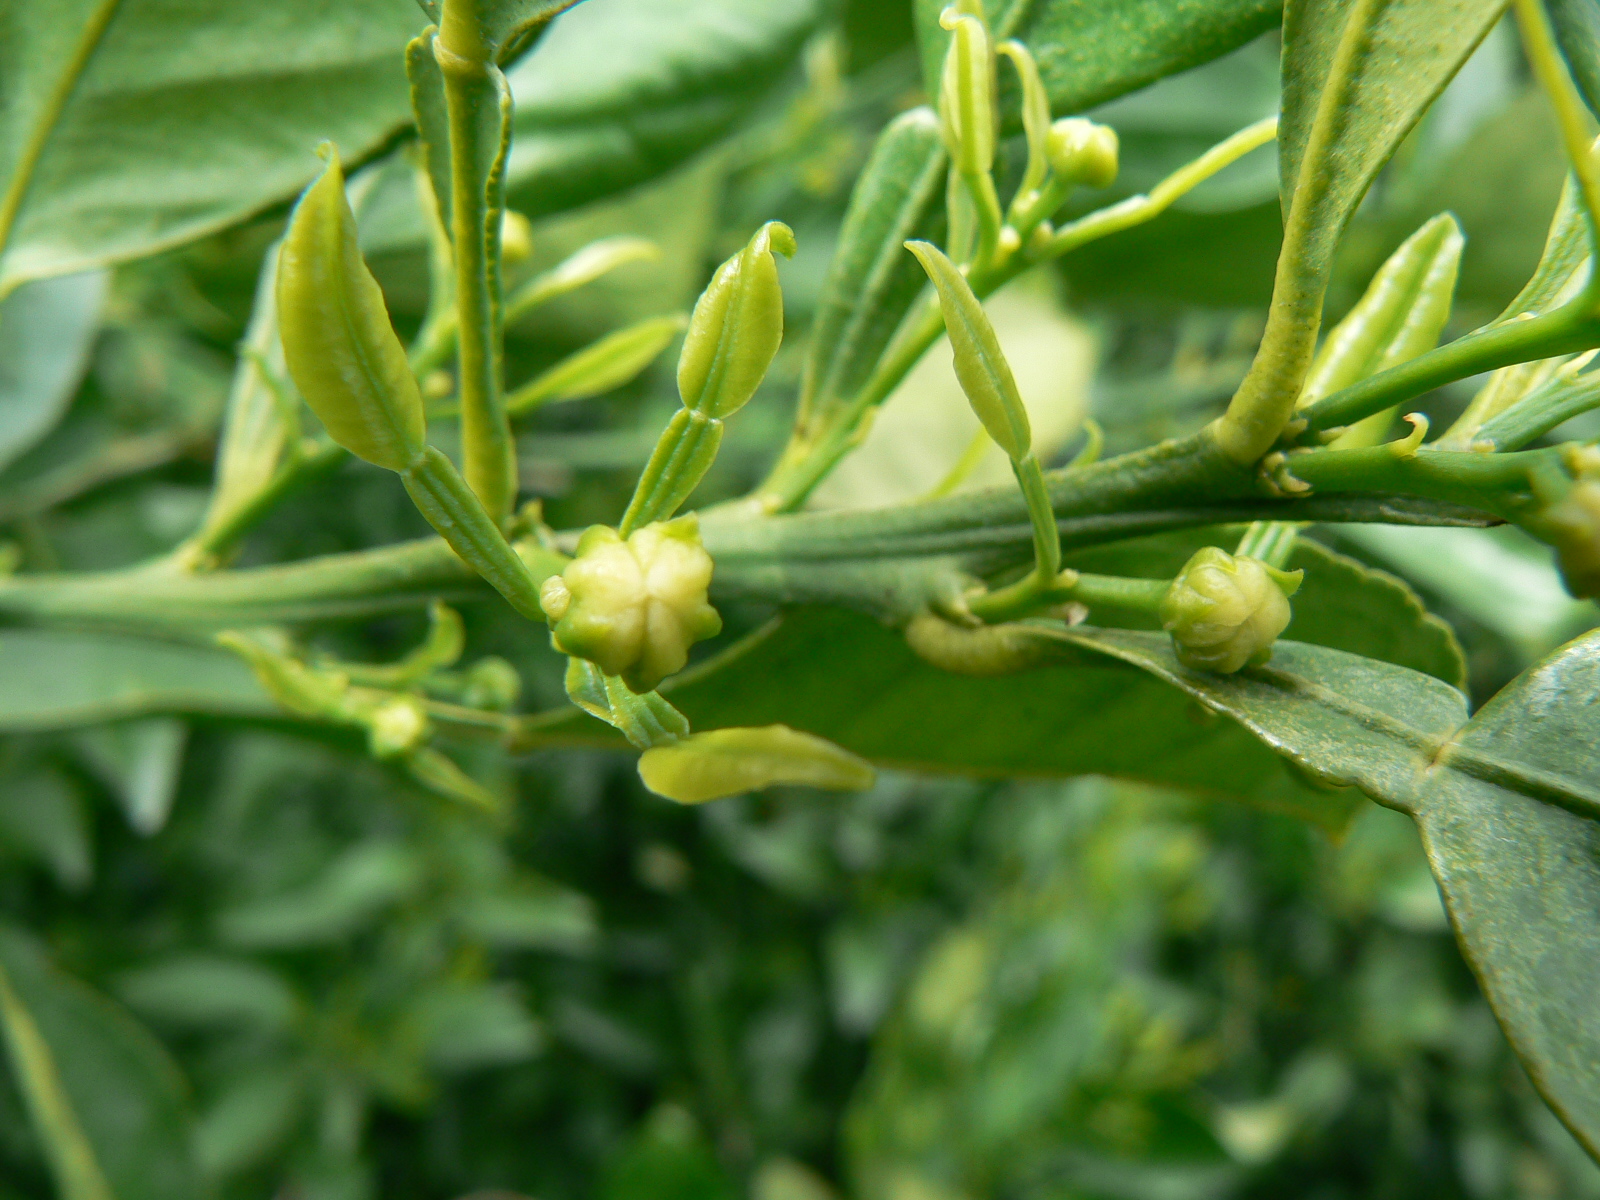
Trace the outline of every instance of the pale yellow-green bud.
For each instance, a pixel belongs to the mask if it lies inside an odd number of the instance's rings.
[[[531,256],[533,249],[532,227],[528,219],[520,213],[507,209],[502,213],[501,234],[501,248],[502,260],[507,266],[522,263]]]
[[[1560,499],[1548,504],[1536,521],[1532,531],[1554,546],[1563,581],[1570,594],[1578,598],[1600,597],[1600,452],[1586,446],[1568,451],[1566,464],[1574,479],[1570,487]]]
[[[676,381],[684,407],[720,420],[733,414],[752,397],[778,350],[783,334],[783,305],[774,252],[791,258],[798,248],[789,226],[773,221],[762,226],[743,249],[721,265],[695,305],[680,356]]]
[[[366,717],[370,753],[379,758],[391,758],[407,754],[422,745],[430,733],[429,721],[422,703],[413,696],[397,696],[382,703]]]
[[[714,564],[700,542],[697,518],[692,515],[642,527],[625,540],[612,528],[597,525],[587,530],[579,541],[576,556],[560,575],[551,577],[541,586],[540,603],[551,623],[554,642],[561,652],[591,661],[607,674],[620,677],[636,694],[649,691],[686,664],[690,646],[721,631],[721,619],[706,598]]]
[[[1160,611],[1163,627],[1171,634],[1178,659],[1187,667],[1231,674],[1248,665],[1259,665],[1269,660],[1273,643],[1290,622],[1291,612],[1287,597],[1297,590],[1303,572],[1280,572],[1253,558],[1236,556],[1216,547],[1206,547],[1195,553],[1167,590]]]
[[[497,656],[486,656],[472,664],[467,673],[467,685],[462,701],[469,706],[497,711],[508,711],[512,709],[521,693],[522,681],[516,669],[504,659]]]
[[[1062,182],[1095,188],[1108,187],[1116,180],[1119,167],[1119,139],[1114,129],[1081,117],[1062,118],[1053,123],[1045,140],[1046,155],[1053,171]]]
[[[941,13],[940,24],[952,34],[942,72],[939,106],[942,136],[958,174],[973,175],[989,171],[994,160],[998,125],[997,120],[995,59],[983,18],[965,13],[952,6]]]

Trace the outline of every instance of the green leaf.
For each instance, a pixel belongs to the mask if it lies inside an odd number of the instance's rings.
[[[1417,790],[1413,813],[1464,949],[1508,1037],[1542,1094],[1591,1154],[1600,1154],[1600,1031],[1594,999],[1600,984],[1600,929],[1593,917],[1600,905],[1600,823],[1529,795],[1510,779],[1493,782],[1446,769]],[[1458,750],[1473,751],[1556,777],[1600,795],[1600,635],[1593,634],[1567,645],[1504,689],[1455,735],[1445,765]]]
[[[58,769],[41,762],[30,769],[12,765],[7,785],[0,799],[0,844],[48,866],[61,888],[80,893],[94,878],[94,857],[90,818],[80,786]]]
[[[820,21],[824,6],[815,0],[778,4],[765,0],[697,0],[691,5],[634,3],[583,4],[560,18],[532,51],[507,73],[515,99],[512,152],[508,168],[509,206],[531,217],[567,210],[659,176],[729,131],[772,87]]]
[[[211,955],[190,954],[152,961],[117,978],[115,988],[123,1001],[150,1020],[185,1030],[240,1028],[271,1033],[286,1031],[300,1013],[301,1005],[292,988],[275,972],[254,962]]]
[[[824,740],[779,724],[759,727],[740,726],[715,729],[644,750],[637,769],[646,786],[658,794],[688,805],[781,784],[850,791],[871,788],[875,776],[870,764]]]
[[[1591,110],[1600,113],[1600,7],[1591,0],[1544,0],[1562,52],[1567,61],[1579,90]]]
[[[546,404],[590,398],[613,390],[630,382],[654,362],[685,327],[687,321],[681,314],[650,318],[619,330],[575,352],[509,393],[506,400],[507,411],[512,417],[522,416]]]
[[[1346,225],[1380,168],[1499,17],[1505,0],[1289,0],[1284,19],[1282,118],[1279,131],[1280,177],[1286,222],[1272,302],[1260,352],[1217,431],[1218,443],[1238,462],[1253,461],[1271,447],[1289,418],[1311,362],[1336,249]]]
[[[402,53],[420,15],[394,0],[355,0],[330,7],[316,0],[285,0],[272,4],[200,4],[176,7],[153,0],[62,0],[51,5],[5,0],[0,3],[0,78],[6,79],[6,116],[0,153],[0,296],[25,281],[137,257],[219,228],[295,193],[318,169],[310,148],[323,139],[335,140],[353,159],[369,152],[409,118]]]
[[[1070,0],[1000,0],[987,6],[989,22],[999,37],[1014,37],[1026,42],[1035,57],[1055,114],[1075,113],[1224,55],[1277,24],[1282,0],[1216,0],[1202,5],[1177,0],[1120,0],[1116,3],[1088,4]],[[938,26],[938,17],[948,0],[916,0],[917,25],[925,86],[935,95],[949,35]]]
[[[946,162],[937,119],[931,109],[919,106],[895,119],[883,130],[853,189],[836,251],[831,261],[816,310],[802,389],[802,413],[807,415],[853,395],[867,380],[907,309],[925,285],[925,277],[903,246],[908,239],[923,237],[938,241],[943,221],[939,202],[943,194]]]
[[[20,629],[0,630],[0,729],[7,732],[61,728],[151,714],[192,712],[244,717],[269,717],[280,713],[241,660],[215,648],[111,634]]]
[[[62,1200],[190,1200],[203,1194],[190,1152],[190,1121],[184,1105],[182,1080],[156,1040],[115,1004],[53,968],[37,943],[17,929],[0,927],[0,1015],[11,1067],[49,1161]]]
[[[337,943],[368,926],[395,903],[416,892],[423,882],[421,865],[412,850],[391,841],[375,840],[355,845],[300,888],[231,908],[218,915],[217,926],[223,941],[244,948],[290,948]]]
[[[0,469],[8,465],[52,429],[64,413],[86,368],[107,288],[107,275],[102,272],[91,272],[31,284],[0,302]]]

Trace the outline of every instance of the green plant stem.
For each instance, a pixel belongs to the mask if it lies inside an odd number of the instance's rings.
[[[1170,580],[1154,580],[1087,574],[1069,570],[1062,573],[1047,586],[1038,586],[1031,575],[1015,585],[976,597],[969,602],[970,611],[987,622],[998,623],[1022,619],[1053,607],[1076,601],[1092,608],[1109,607],[1125,611],[1157,613],[1170,584]]]
[[[176,551],[177,560],[193,568],[214,566],[222,559],[284,499],[316,479],[331,473],[351,457],[348,451],[325,437],[318,441],[313,449],[301,452],[281,466],[265,486],[244,502],[235,506],[214,523],[207,526]]]
[[[1531,479],[1540,471],[1560,468],[1560,448],[1493,454],[1425,449],[1403,456],[1387,445],[1361,449],[1308,451],[1289,456],[1286,466],[1291,475],[1318,490],[1332,493],[1381,490],[1394,491],[1449,503],[1468,504],[1508,520],[1518,519],[1534,502]]]
[[[1515,0],[1514,4],[1526,54],[1534,75],[1554,107],[1571,168],[1578,182],[1590,236],[1591,251],[1600,250],[1600,178],[1596,172],[1590,149],[1591,134],[1583,103],[1572,82],[1541,0]],[[1591,275],[1585,294],[1594,299],[1600,283]]]
[[[785,512],[796,508],[864,435],[864,422],[871,411],[884,402],[943,331],[943,317],[931,286],[910,310],[868,380],[854,396],[826,416],[814,432],[797,432],[754,497],[753,506],[767,512]],[[1031,243],[993,271],[974,270],[967,281],[980,300],[1034,266],[1091,242],[1153,219],[1194,187],[1276,136],[1276,116],[1246,127],[1161,181],[1147,195],[1135,196],[1063,227],[1047,238]]]
[[[499,207],[490,200],[498,188],[505,150],[504,82],[493,62],[493,49],[484,37],[475,0],[445,0],[435,52],[444,78],[450,135],[451,222],[455,269],[463,463],[466,480],[493,519],[502,520],[512,511],[516,492],[515,450],[500,381]]]
[[[1600,345],[1600,318],[1584,296],[1540,316],[1487,327],[1327,396],[1301,411],[1305,434],[1337,429],[1450,382],[1516,363],[1576,352]]]

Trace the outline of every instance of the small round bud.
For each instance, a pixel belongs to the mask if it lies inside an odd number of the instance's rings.
[[[541,603],[550,617],[555,646],[564,653],[589,660],[609,675],[620,676],[633,692],[648,692],[685,665],[691,645],[721,631],[721,619],[706,598],[714,564],[700,542],[697,519],[691,516],[639,528],[625,540],[611,527],[593,526],[580,539],[576,556],[563,572],[558,589],[548,579],[541,589]]]
[[[1575,477],[1570,487],[1560,499],[1548,505],[1540,517],[1536,532],[1555,547],[1559,569],[1568,592],[1580,599],[1600,596],[1600,452],[1583,446],[1567,454],[1567,466]]]
[[[1080,117],[1058,119],[1051,126],[1045,144],[1047,157],[1053,170],[1063,182],[1095,188],[1106,188],[1116,180],[1119,167],[1119,139],[1114,129]]]
[[[374,756],[380,758],[392,758],[408,753],[422,744],[429,732],[429,720],[421,702],[414,697],[404,696],[385,701],[367,717],[369,748]]]
[[[501,234],[501,245],[502,261],[507,265],[516,265],[528,259],[533,251],[533,241],[531,225],[528,219],[520,213],[507,209],[502,213]]]
[[[467,685],[463,698],[467,706],[497,711],[510,711],[521,694],[522,681],[516,669],[504,659],[497,656],[486,656],[473,664],[467,671]]]
[[[1169,587],[1159,610],[1164,628],[1171,634],[1178,659],[1187,667],[1231,674],[1248,665],[1261,665],[1270,659],[1272,644],[1290,622],[1291,610],[1286,597],[1299,587],[1300,573],[1277,572],[1256,559],[1232,555],[1218,547],[1206,547],[1195,553]]]

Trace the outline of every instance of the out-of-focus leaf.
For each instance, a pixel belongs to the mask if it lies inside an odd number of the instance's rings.
[[[270,969],[242,959],[194,955],[151,962],[122,975],[116,982],[116,991],[126,1003],[149,1019],[184,1028],[242,1027],[272,1032],[286,1030],[300,1012],[300,1003],[287,983]]]
[[[691,5],[664,0],[589,0],[558,19],[533,51],[507,73],[515,101],[512,153],[508,164],[509,204],[530,217],[567,210],[661,175],[725,133],[767,93],[822,17],[823,6],[813,0],[776,4],[763,0],[702,0]]]
[[[987,6],[989,22],[999,35],[1023,39],[1035,56],[1055,113],[1074,113],[1224,55],[1277,24],[1283,5],[1275,0],[1225,0],[1201,5],[1172,0],[1125,0],[1119,3],[1088,4],[1067,0],[1000,0]],[[948,36],[937,23],[943,0],[916,0],[917,25],[925,85],[935,95]]]
[[[93,876],[94,857],[89,816],[78,786],[61,772],[43,764],[30,769],[12,765],[5,789],[0,795],[0,843],[46,864],[62,887],[77,892],[88,886]]]
[[[196,1121],[194,1138],[195,1156],[202,1171],[210,1178],[224,1177],[258,1164],[279,1147],[290,1133],[301,1109],[305,1084],[300,1070],[289,1064],[271,1063],[232,1076],[226,1088]]]
[[[468,934],[501,949],[549,949],[580,951],[589,948],[597,937],[598,925],[593,902],[583,894],[525,874],[504,888],[472,897],[460,914]]]
[[[62,416],[85,369],[107,289],[107,273],[94,271],[42,281],[16,291],[0,303],[0,469],[6,466],[45,435]]]
[[[157,713],[194,712],[246,717],[273,716],[279,711],[240,659],[214,648],[116,635],[11,628],[0,632],[0,731],[54,729]]]
[[[83,730],[76,739],[124,809],[130,827],[146,837],[162,830],[170,813],[181,771],[188,726],[174,718],[156,717]]]
[[[1558,42],[1581,93],[1592,111],[1600,114],[1600,7],[1591,0],[1545,0],[1545,6],[1551,18]]]
[[[217,918],[217,929],[224,940],[236,946],[252,948],[279,948],[321,945],[341,941],[377,919],[385,910],[417,889],[422,882],[421,865],[413,851],[399,843],[376,840],[353,847],[301,888],[225,910]]]
[[[220,227],[296,192],[319,168],[310,148],[329,138],[354,160],[408,120],[409,106],[401,54],[421,15],[391,0],[354,0],[332,8],[312,0],[263,5],[175,6],[154,0],[65,0],[45,6],[10,0],[0,10],[7,34],[0,46],[0,78],[5,78],[7,119],[0,144],[0,295],[22,282],[140,256]]]
[[[190,1152],[190,1121],[184,1105],[182,1081],[158,1042],[125,1012],[77,981],[57,972],[31,938],[15,929],[0,927],[0,1013],[13,1077],[24,1096],[64,1200],[196,1200],[204,1194]]]
[[[535,1056],[545,1044],[542,1029],[517,996],[504,985],[446,983],[421,994],[410,1007],[407,1016],[433,1065],[445,1071],[460,1071],[519,1062]]]

